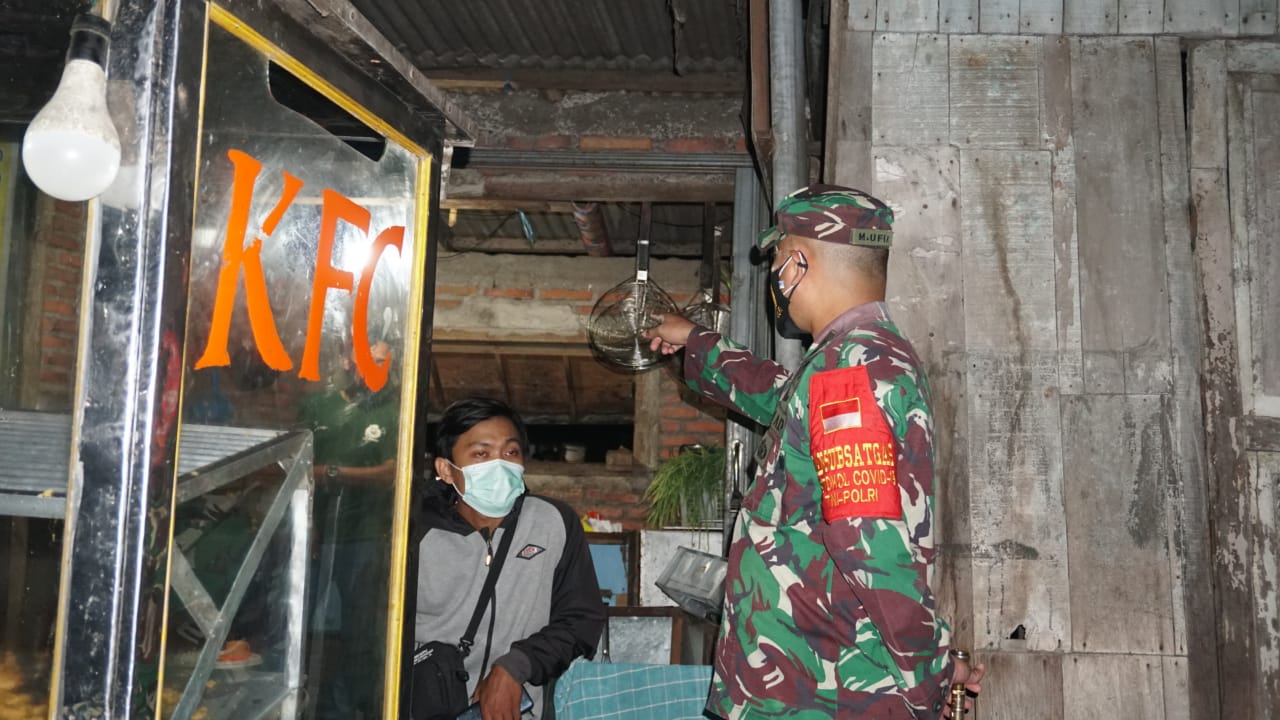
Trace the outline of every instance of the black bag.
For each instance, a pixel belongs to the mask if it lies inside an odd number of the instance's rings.
[[[457,645],[439,641],[426,642],[414,650],[412,675],[411,720],[452,720],[467,709],[470,703],[467,687],[469,676],[465,669],[464,660],[469,653],[485,606],[491,602],[498,575],[509,551],[524,497],[520,497],[509,516],[515,516],[505,532],[494,557],[466,632]],[[490,616],[490,641],[493,633],[493,615]],[[485,666],[488,661],[488,647],[485,648]]]
[[[415,652],[413,659],[412,700],[412,715],[415,720],[452,720],[470,704],[467,689],[468,674],[464,667],[464,655],[457,646],[439,641],[432,641],[420,646]]]

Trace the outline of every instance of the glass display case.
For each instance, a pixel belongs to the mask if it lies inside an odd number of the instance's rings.
[[[170,551],[170,587],[178,600],[171,638],[167,699],[175,717],[193,717],[201,707],[200,717],[244,717],[277,710],[292,717],[294,709],[282,706],[301,682],[304,635],[303,608],[309,563],[312,449],[311,432],[189,424],[185,428],[178,447],[177,515],[183,527]],[[61,518],[65,513],[71,422],[70,414],[6,410],[0,433],[0,455],[9,461],[0,472],[0,514],[18,517]],[[273,656],[266,670],[249,669],[263,664],[261,654],[236,662],[218,659],[231,627],[244,624],[241,608],[251,588],[274,595],[273,611],[262,621],[259,646]],[[252,504],[254,521],[218,531],[217,517],[243,498],[246,510]],[[238,670],[220,690],[210,681],[217,670]],[[223,567],[220,585],[203,582],[201,576]],[[190,623],[192,631],[182,633],[182,622]]]
[[[286,716],[376,717],[383,715],[395,547],[397,483],[409,470],[407,375],[414,371],[417,311],[409,303],[423,248],[414,241],[424,164],[421,152],[393,133],[379,134],[366,122],[373,119],[341,95],[329,96],[321,79],[215,5],[208,30],[187,326],[184,419],[294,432],[307,456],[292,472],[244,475],[201,497],[198,508],[175,513],[171,584],[181,602],[169,615],[161,716],[186,717],[205,709],[208,718],[258,715],[283,702]],[[184,594],[178,581],[183,580],[210,591]],[[335,122],[350,130],[341,138],[324,125]],[[298,500],[314,484],[315,500]],[[291,501],[309,509],[287,511]]]
[[[0,381],[0,515],[5,525],[5,645],[0,646],[0,693],[18,716],[199,718],[394,717],[398,703],[410,477],[413,465],[425,289],[431,271],[427,225],[437,204],[439,159],[446,140],[466,140],[460,128],[438,108],[441,97],[342,0],[320,9],[308,2],[122,0],[98,7],[113,20],[107,103],[122,140],[122,172],[97,201],[56,204],[33,191],[15,216],[11,186],[17,140],[0,132],[0,355],[9,371]],[[49,229],[13,242],[12,233],[28,226]],[[20,636],[23,653],[10,652],[9,641]],[[60,365],[35,350],[54,348]]]

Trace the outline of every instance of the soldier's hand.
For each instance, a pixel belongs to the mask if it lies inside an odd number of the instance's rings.
[[[952,683],[964,683],[968,696],[965,701],[965,708],[966,714],[973,706],[973,700],[981,691],[980,683],[985,674],[985,666],[981,663],[971,667],[968,661],[953,657],[954,669]],[[952,714],[949,704],[943,710],[943,718],[950,718]]]
[[[695,324],[678,314],[657,314],[652,317],[660,324],[643,332],[643,337],[650,340],[650,350],[659,350],[664,354],[672,354],[682,349],[687,342],[690,332],[695,328]]]

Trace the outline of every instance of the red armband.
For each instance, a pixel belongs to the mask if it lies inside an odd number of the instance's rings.
[[[826,522],[853,517],[899,519],[902,514],[902,503],[896,475],[896,444],[892,431],[877,402],[865,366],[854,366],[814,374],[810,379],[809,426],[812,457],[822,489],[822,508]]]

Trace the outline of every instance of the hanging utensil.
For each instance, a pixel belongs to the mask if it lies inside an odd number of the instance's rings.
[[[642,336],[642,332],[658,325],[655,315],[677,313],[677,307],[669,295],[649,278],[650,250],[649,231],[651,212],[649,203],[642,204],[639,238],[636,243],[637,252],[635,276],[618,284],[601,296],[594,306],[588,322],[589,343],[595,356],[604,362],[623,369],[638,371],[650,368],[662,362],[665,358],[659,351],[649,349],[650,341]]]
[[[703,219],[702,257],[700,271],[700,291],[681,312],[685,318],[698,325],[720,333],[726,331],[730,309],[720,302],[720,284],[721,278],[720,245],[721,228],[716,225],[714,215],[715,205],[707,202],[704,206]]]

